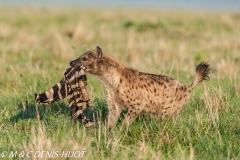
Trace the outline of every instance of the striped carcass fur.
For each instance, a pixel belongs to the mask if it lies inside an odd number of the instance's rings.
[[[87,84],[87,78],[86,76],[83,68],[78,67],[76,68],[68,68],[64,74],[64,75],[61,81],[45,92],[40,94],[35,94],[35,99],[37,104],[49,104],[58,101],[67,97],[68,95],[70,98],[69,105],[72,109],[72,118],[75,122],[75,120],[79,120],[87,126],[87,127],[93,125],[92,121],[86,118],[86,117],[82,111],[88,107],[89,107],[88,103],[90,99],[86,88]]]

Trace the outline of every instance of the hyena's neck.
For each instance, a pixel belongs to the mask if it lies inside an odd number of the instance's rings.
[[[107,73],[105,73],[101,75],[96,75],[97,78],[104,84],[106,88],[111,89],[116,89],[119,83],[120,79],[120,74],[116,71],[113,69],[111,70]]]
[[[101,69],[100,73],[95,75],[105,86],[107,89],[111,89],[112,90],[117,89],[118,85],[119,85],[120,81],[121,74],[125,67],[124,66],[124,65],[110,58],[105,56],[102,61],[99,65],[99,66]]]

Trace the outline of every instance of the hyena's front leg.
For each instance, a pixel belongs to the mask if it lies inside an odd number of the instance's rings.
[[[123,125],[127,127],[139,116],[143,109],[144,105],[142,104],[140,105],[134,106],[131,108],[129,108],[127,114],[125,114],[125,119],[124,117]]]
[[[107,102],[109,111],[108,118],[107,126],[108,130],[110,129],[116,124],[122,110],[121,109],[116,103],[115,100],[114,95],[108,92],[107,97]]]

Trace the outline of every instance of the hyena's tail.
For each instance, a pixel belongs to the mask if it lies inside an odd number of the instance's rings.
[[[211,71],[210,65],[206,62],[201,62],[201,63],[197,65],[196,70],[196,75],[194,81],[188,88],[190,90],[191,90],[198,84],[204,80],[208,80],[210,79],[208,75]]]

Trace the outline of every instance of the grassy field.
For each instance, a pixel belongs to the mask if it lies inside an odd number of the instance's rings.
[[[22,159],[37,159],[42,155],[43,159],[48,159],[42,151],[76,152],[86,151],[82,159],[207,159],[240,159],[240,30],[240,13],[185,11],[170,11],[118,9],[93,9],[74,8],[70,9],[42,8],[1,8],[0,17],[0,108],[0,160],[6,155],[5,159],[21,159],[21,152],[25,154]],[[99,80],[88,74],[88,90],[91,96],[93,110],[101,121],[97,127],[88,129],[79,123],[73,124],[70,119],[70,110],[67,99],[58,102],[47,106],[38,106],[40,119],[37,118],[34,93],[42,93],[54,85],[61,79],[65,69],[69,67],[69,62],[83,53],[85,46],[93,50],[97,45],[101,46],[105,53],[121,61],[127,66],[143,71],[158,74],[164,74],[175,78],[189,86],[195,77],[195,66],[202,61],[209,61],[213,70],[210,76],[211,80],[198,85],[194,90],[190,101],[178,118],[176,126],[170,119],[162,121],[151,115],[142,115],[126,130],[121,129],[121,120],[109,134],[106,130],[105,123],[107,115],[107,106],[105,100],[105,91]],[[55,155],[55,159],[78,159],[69,155],[68,158]],[[16,157],[12,158],[11,153],[17,151]]]

